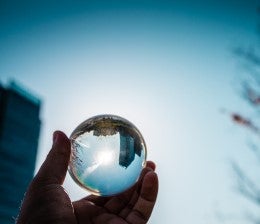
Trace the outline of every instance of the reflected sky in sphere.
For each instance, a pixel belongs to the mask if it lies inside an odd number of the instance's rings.
[[[120,193],[126,190],[135,184],[139,177],[143,167],[145,166],[146,160],[146,146],[143,137],[136,127],[130,122],[123,118],[113,115],[98,115],[87,120],[80,124],[72,133],[70,137],[72,149],[71,158],[69,166],[69,172],[74,181],[87,190],[96,195],[108,196]]]

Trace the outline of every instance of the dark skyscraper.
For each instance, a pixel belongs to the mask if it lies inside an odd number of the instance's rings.
[[[133,138],[129,136],[125,136],[121,134],[120,135],[120,149],[119,164],[122,166],[126,168],[131,164],[135,157],[135,151],[134,142],[134,138]]]
[[[37,151],[40,128],[41,123],[39,117],[41,103],[39,99],[35,97],[18,85],[13,82],[6,88],[0,85],[0,224],[14,224],[14,219],[17,215],[20,204],[28,184],[32,178],[35,166],[35,162]]]

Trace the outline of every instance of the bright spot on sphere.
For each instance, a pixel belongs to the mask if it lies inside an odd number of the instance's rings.
[[[98,152],[97,156],[97,160],[99,164],[106,165],[111,164],[109,163],[113,162],[114,156],[113,157],[113,153],[110,149],[110,151],[106,149],[106,150]]]
[[[98,115],[87,120],[80,124],[72,133],[70,137],[72,150],[71,159],[69,165],[69,173],[75,182],[95,195],[110,196],[123,192],[132,186],[136,183],[146,162],[146,146],[143,137],[137,128],[129,121],[121,117],[113,115]]]

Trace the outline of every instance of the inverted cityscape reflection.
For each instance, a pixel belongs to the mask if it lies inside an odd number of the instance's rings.
[[[69,173],[75,182],[95,195],[108,196],[114,195],[125,191],[136,183],[146,162],[146,146],[143,137],[137,128],[129,121],[121,117],[114,115],[98,115],[87,120],[80,124],[73,132],[70,137],[72,150],[70,163],[69,164]]]

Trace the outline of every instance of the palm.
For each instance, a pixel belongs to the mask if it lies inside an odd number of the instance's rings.
[[[98,224],[100,223],[123,224],[133,223],[137,224],[141,224],[146,223],[150,216],[150,214],[156,200],[157,188],[153,188],[157,183],[155,177],[149,179],[149,173],[146,177],[146,174],[151,171],[151,167],[148,167],[143,170],[142,175],[140,179],[136,185],[127,191],[119,195],[111,197],[103,197],[91,195],[87,197],[73,203],[75,214],[77,218],[79,224],[88,223]],[[152,166],[154,165],[148,162],[148,166]]]

